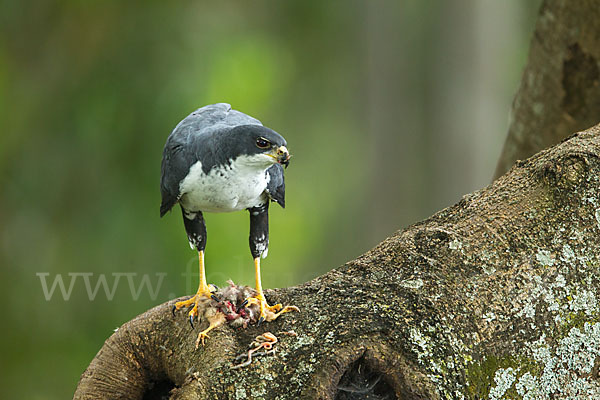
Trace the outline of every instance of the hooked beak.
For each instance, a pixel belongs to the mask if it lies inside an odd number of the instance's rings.
[[[290,161],[291,156],[289,152],[285,146],[281,146],[276,149],[276,159],[278,163],[282,165],[283,165],[286,169],[289,164],[289,159]]]

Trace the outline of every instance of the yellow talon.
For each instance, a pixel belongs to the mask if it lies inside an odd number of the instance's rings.
[[[270,321],[274,320],[284,313],[292,311],[300,311],[296,306],[287,306],[282,309],[282,305],[278,303],[272,306],[267,303],[262,288],[260,270],[260,257],[256,257],[254,260],[255,266],[255,278],[257,295],[247,299],[249,305],[259,305],[260,311],[259,324],[263,321]]]
[[[197,315],[198,303],[206,298],[211,299],[211,293],[209,290],[208,294],[199,288],[198,292],[193,296],[186,300],[182,301],[176,302],[174,306],[176,310],[189,307],[193,304],[193,307],[189,314],[191,316],[192,314]]]
[[[191,317],[196,317],[198,314],[198,304],[196,303],[193,308],[192,308],[188,314]]]
[[[209,299],[213,296],[213,292],[209,286],[206,282],[205,274],[204,269],[204,252],[199,250],[199,263],[200,281],[198,289],[196,294],[187,300],[176,302],[173,308],[173,314],[178,310],[185,307],[185,308],[189,307],[193,305],[193,307],[188,314],[190,322],[193,329],[193,319],[198,316],[198,308],[199,302]]]
[[[269,305],[264,298],[264,295],[259,294],[254,297],[248,298],[248,305],[258,305],[260,310],[260,314],[259,321],[272,321],[278,318],[281,314],[293,311],[300,311],[298,307],[294,306],[288,306],[284,307],[279,303],[272,306]]]

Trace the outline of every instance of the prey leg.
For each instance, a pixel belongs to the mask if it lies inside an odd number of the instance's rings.
[[[204,346],[205,342],[205,338],[209,337],[208,332],[218,327],[224,323],[226,319],[223,313],[218,312],[214,316],[206,318],[209,322],[209,327],[204,330],[200,332],[196,341],[195,348],[198,349],[200,342]]]

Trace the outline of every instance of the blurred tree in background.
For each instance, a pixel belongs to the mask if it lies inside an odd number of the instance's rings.
[[[8,316],[0,340],[1,365],[0,394],[2,398],[55,399],[70,397],[82,371],[115,327],[156,304],[195,290],[196,253],[189,250],[179,211],[158,219],[160,160],[165,138],[179,121],[199,106],[224,101],[285,135],[294,158],[287,172],[287,209],[272,208],[270,253],[263,265],[263,285],[268,288],[301,283],[364,252],[396,230],[457,201],[462,195],[489,183],[507,130],[509,104],[517,87],[539,2],[517,1],[297,1],[209,2],[107,1],[22,2],[0,1],[0,260],[1,266],[0,295]],[[248,213],[208,215],[207,273],[209,281],[222,285],[228,279],[251,284],[253,269],[247,243]],[[42,290],[43,278],[50,289],[56,277],[63,277],[66,292],[74,282],[67,301],[57,285],[51,297]],[[101,287],[91,296],[101,275],[105,277],[112,294]],[[145,275],[155,292],[141,287]]]

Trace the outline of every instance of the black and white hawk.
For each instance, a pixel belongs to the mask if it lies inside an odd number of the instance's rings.
[[[190,246],[198,251],[199,257],[200,283],[197,293],[186,301],[177,302],[174,309],[178,310],[184,307],[192,307],[189,313],[191,325],[198,314],[198,302],[204,297],[210,298],[214,295],[206,281],[204,265],[204,254],[207,238],[203,212],[228,212],[248,210],[250,215],[250,251],[254,259],[257,295],[248,299],[248,304],[257,304],[260,308],[259,323],[267,319],[271,320],[283,313],[297,308],[292,306],[282,308],[281,304],[268,305],[263,294],[260,272],[260,259],[267,256],[269,240],[268,217],[269,202],[274,201],[284,208],[285,202],[284,166],[288,165],[290,157],[285,139],[278,133],[266,127],[258,120],[231,108],[230,104],[220,103],[203,107],[195,111],[180,122],[169,136],[164,147],[161,169],[161,196],[160,217],[164,215],[178,203],[182,211],[184,224]]]

